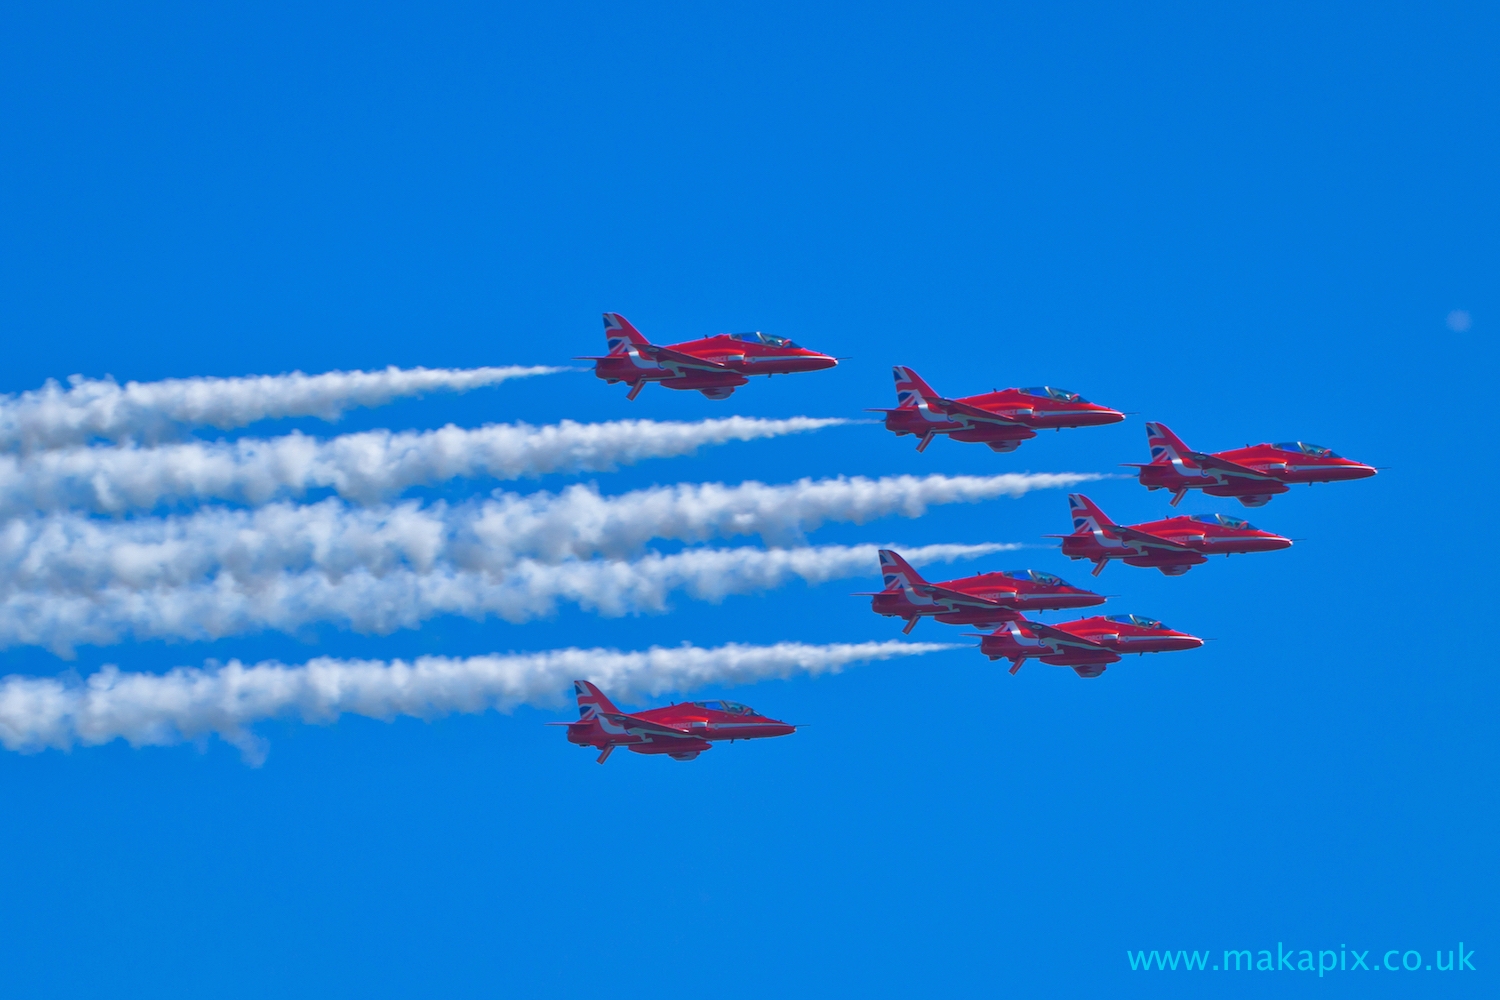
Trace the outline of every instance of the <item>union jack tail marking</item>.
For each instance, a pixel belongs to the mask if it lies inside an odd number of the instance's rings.
[[[884,589],[892,592],[910,590],[914,585],[926,582],[915,569],[894,551],[882,549],[879,552]]]
[[[1074,532],[1089,534],[1099,529],[1112,526],[1113,522],[1086,496],[1079,494],[1071,494],[1068,498],[1073,521]]]
[[[580,721],[588,721],[593,719],[601,712],[618,713],[617,709],[607,697],[593,684],[585,680],[574,680],[574,687],[579,709]]]
[[[916,408],[924,399],[940,398],[922,378],[912,369],[902,366],[895,366],[893,370],[896,386],[898,408]]]
[[[1174,460],[1185,461],[1190,450],[1164,423],[1147,422],[1145,426],[1147,432],[1152,464],[1171,464]]]
[[[645,345],[650,343],[626,318],[617,313],[607,312],[602,315],[608,348],[608,355],[624,355],[630,345]]]

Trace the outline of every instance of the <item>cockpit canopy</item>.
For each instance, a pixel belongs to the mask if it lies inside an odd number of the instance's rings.
[[[1089,402],[1080,395],[1060,388],[1046,386],[1022,388],[1020,391],[1029,395],[1041,397],[1069,403],[1084,403]]]
[[[758,343],[774,347],[795,349],[799,346],[787,338],[756,332],[734,333],[728,335],[733,339],[751,343]]]
[[[1047,586],[1067,586],[1066,582],[1057,576],[1036,570],[1024,569],[1023,570],[1007,571],[1001,574],[1015,580],[1029,580]]]
[[[1210,514],[1206,515],[1194,515],[1191,519],[1202,523],[1217,524],[1229,528],[1239,530],[1259,530],[1246,520],[1222,514]]]
[[[1330,449],[1314,444],[1303,442],[1284,442],[1273,445],[1279,450],[1303,453],[1310,456],[1322,458],[1336,458],[1340,457]]]
[[[1109,616],[1107,620],[1120,623],[1148,629],[1165,630],[1165,626],[1159,621],[1142,616],[1127,614],[1121,615]]]
[[[748,706],[730,701],[714,701],[692,702],[691,704],[697,707],[729,714],[747,716],[756,714],[754,710]]]

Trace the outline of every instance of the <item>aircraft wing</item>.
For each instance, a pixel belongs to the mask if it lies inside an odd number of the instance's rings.
[[[712,372],[734,372],[730,366],[677,351],[667,347],[656,345],[639,345],[637,349],[641,354],[664,366],[669,365],[676,368],[693,369]]]
[[[1085,649],[1109,649],[1105,645],[1028,619],[1024,625],[1038,640],[1045,640],[1062,645]]]
[[[601,716],[635,734],[675,738],[687,738],[694,739],[699,738],[687,730],[669,726],[626,714],[600,712]]]
[[[993,424],[998,426],[1022,428],[1028,427],[1025,423],[955,400],[944,400],[947,415],[951,417],[962,417],[972,422]]]
[[[960,592],[932,584],[916,585],[913,589],[925,596],[947,603],[956,608],[969,608],[985,610],[1009,610],[1009,605],[992,600]]]
[[[1125,526],[1113,525],[1103,529],[1107,534],[1112,535],[1122,541],[1161,551],[1176,552],[1195,552],[1195,549],[1156,535]]]
[[[1204,471],[1232,477],[1274,482],[1278,481],[1275,477],[1232,461],[1201,453],[1191,453],[1189,457]]]

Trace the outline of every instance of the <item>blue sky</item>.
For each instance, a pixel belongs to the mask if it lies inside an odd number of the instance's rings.
[[[1111,472],[1146,455],[1142,418],[1162,420],[1198,449],[1301,437],[1387,469],[1375,481],[1298,489],[1250,515],[1255,524],[1305,541],[1287,552],[1207,564],[1178,579],[1113,564],[1101,578],[1112,612],[1138,612],[1214,640],[1204,650],[1124,662],[1094,682],[1033,664],[1014,678],[968,649],[711,692],[809,726],[792,738],[716,749],[690,765],[617,754],[604,768],[542,724],[566,713],[534,708],[423,720],[262,723],[270,757],[252,768],[226,743],[0,754],[8,867],[0,940],[8,992],[18,996],[492,993],[550,996],[565,988],[898,996],[1009,991],[1028,996],[1490,995],[1496,951],[1496,692],[1487,616],[1495,590],[1483,548],[1495,488],[1496,16],[1482,5],[1246,9],[844,5],[446,7],[54,7],[0,13],[0,321],[12,394],[73,373],[124,380],[361,368],[559,363],[602,348],[598,313],[617,309],[658,342],[757,328],[851,359],[833,372],[753,383],[725,402],[649,389],[634,403],[580,372],[352,412],[341,421],[268,420],[227,436],[730,415],[854,417],[891,401],[889,365],[908,363],[945,394],[1048,382],[1138,415],[1111,428],[1042,435],[1006,457],[940,440],[921,456],[876,426],[856,425],[505,487],[556,490],[582,480],[611,495],[656,484],[910,473]],[[448,616],[383,636],[333,628],[81,647],[72,661],[24,644],[0,650],[3,674],[162,670],[206,661],[477,654],[542,649],[900,638],[850,592],[874,587],[871,575],[609,618],[571,608],[525,625]],[[814,531],[811,543],[1027,542],[1039,547],[957,565],[957,571],[1033,566],[1083,583],[1088,573],[1041,543],[1067,524],[1063,490]],[[1448,949],[1478,949],[1472,974],[1231,975],[1129,972],[1126,949]],[[1086,490],[1121,522],[1163,517],[1166,498],[1119,478]],[[502,484],[458,479],[407,496],[458,501]],[[1243,513],[1237,504],[1192,496],[1183,511]],[[927,622],[912,638],[955,638]]]

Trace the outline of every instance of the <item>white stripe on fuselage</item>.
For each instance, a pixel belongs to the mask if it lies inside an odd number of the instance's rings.
[[[639,352],[634,344],[627,344],[623,356],[629,359],[632,367],[642,370],[664,370],[660,364],[654,361],[647,363]]]
[[[1134,542],[1118,539],[1106,538],[1103,529],[1096,526],[1091,531],[1097,544],[1107,551],[1133,552],[1142,555],[1146,554],[1144,543]]]
[[[921,414],[924,421],[931,423],[948,423],[961,422],[956,418],[935,412],[924,398],[916,405],[915,409]]]

